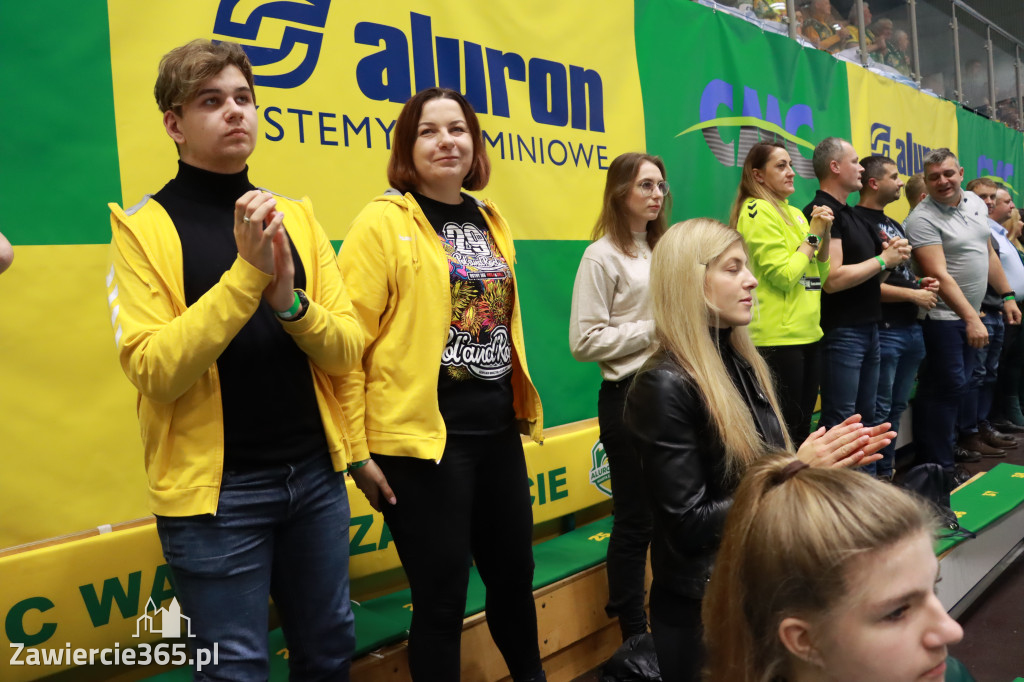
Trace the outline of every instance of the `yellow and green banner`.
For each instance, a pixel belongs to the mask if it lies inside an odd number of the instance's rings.
[[[851,142],[861,156],[878,155],[890,157],[895,161],[899,172],[904,182],[909,176],[923,171],[922,159],[932,149],[946,147],[957,153],[958,146],[956,106],[951,103],[923,93],[867,71],[854,64],[847,64],[852,137]],[[900,200],[888,206],[886,212],[893,219],[901,221],[906,217],[909,207],[906,201]]]

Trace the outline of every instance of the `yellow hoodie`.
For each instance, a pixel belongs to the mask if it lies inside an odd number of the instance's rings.
[[[139,392],[137,406],[149,482],[151,511],[160,516],[183,516],[216,513],[223,470],[223,413],[216,360],[254,313],[272,276],[257,269],[239,256],[216,284],[189,308],[185,302],[180,241],[176,229],[163,207],[147,199],[127,211],[111,203],[112,263],[107,276],[107,295],[121,367]],[[345,419],[334,390],[339,376],[357,364],[363,350],[362,337],[330,243],[314,217],[309,200],[295,201],[278,195],[276,208],[285,214],[284,225],[305,267],[310,305],[302,319],[281,324],[309,358],[318,405],[335,470],[345,470],[350,450]]]
[[[392,190],[369,203],[355,219],[339,253],[339,263],[357,315],[364,327],[365,345],[361,371],[353,371],[341,379],[341,402],[349,425],[353,463],[367,459],[370,453],[440,460],[446,443],[446,430],[438,405],[438,373],[451,319],[451,298],[448,260],[437,234],[412,196]],[[527,369],[517,281],[514,270],[515,251],[509,228],[492,203],[477,201],[497,247],[512,272],[515,298],[511,322],[514,408],[521,432],[542,442],[542,406]]]

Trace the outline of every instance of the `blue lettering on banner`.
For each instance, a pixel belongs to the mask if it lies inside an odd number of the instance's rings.
[[[923,172],[923,159],[933,148],[914,141],[913,133],[908,131],[905,138],[898,138],[892,141],[891,126],[880,122],[872,123],[870,131],[871,154],[890,157],[896,162],[897,170],[901,175],[908,176]]]
[[[446,37],[433,38],[432,17],[411,12],[409,35],[397,27],[369,22],[358,22],[354,31],[355,43],[382,49],[360,59],[356,67],[356,79],[361,92],[371,100],[404,103],[415,92],[436,85],[461,91],[477,113],[510,118],[508,87],[510,81],[526,82],[531,116],[536,123],[604,133],[603,82],[598,71],[536,57],[527,61],[519,54],[485,47],[477,43]]]
[[[279,88],[294,88],[306,82],[313,73],[320,55],[325,27],[331,0],[309,0],[299,1],[277,0],[259,5],[240,20],[236,20],[236,10],[243,4],[242,0],[220,0],[215,19],[213,33],[226,39],[242,41],[256,41],[264,20],[277,20],[285,23],[280,45],[271,46],[242,45],[254,68],[263,67],[285,62],[295,53],[303,53],[301,62],[291,70],[283,73],[254,75],[255,85]]]
[[[1007,184],[1012,184],[1012,178],[1014,174],[1014,164],[990,158],[984,155],[980,155],[977,164],[977,172],[975,177],[990,176],[994,176],[1002,179]]]

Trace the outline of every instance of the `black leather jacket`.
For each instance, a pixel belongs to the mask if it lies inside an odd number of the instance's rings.
[[[702,396],[690,377],[666,350],[658,350],[637,374],[626,402],[625,421],[633,436],[637,453],[641,456],[645,479],[654,511],[654,530],[652,540],[652,569],[659,586],[687,598],[702,599],[720,542],[725,519],[738,481],[726,477],[724,448],[712,424]],[[771,447],[784,447],[782,429],[747,362],[730,350],[727,333],[722,335],[723,359],[753,414],[758,431]]]

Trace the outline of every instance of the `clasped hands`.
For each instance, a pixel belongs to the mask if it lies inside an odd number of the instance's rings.
[[[277,200],[272,194],[259,190],[250,190],[236,201],[234,215],[234,235],[239,254],[247,262],[263,272],[273,275],[272,282],[263,290],[263,297],[274,311],[283,312],[290,309],[294,301],[294,266],[288,238],[283,226],[284,214],[276,209]]]
[[[878,453],[896,438],[896,432],[889,430],[891,424],[887,422],[873,427],[865,427],[861,422],[861,415],[855,414],[828,430],[822,427],[810,434],[797,450],[797,457],[809,465],[816,467],[831,467],[835,468],[861,466],[880,460],[883,456]]]

